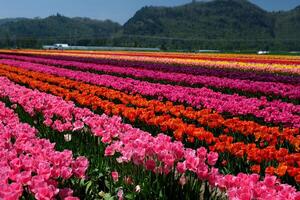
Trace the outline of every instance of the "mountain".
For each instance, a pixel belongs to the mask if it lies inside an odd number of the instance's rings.
[[[151,38],[157,38],[167,46],[174,48],[181,46],[194,49],[200,48],[233,49],[253,49],[266,48],[264,49],[300,50],[300,6],[290,11],[272,12],[268,12],[253,4],[246,0],[216,0],[205,2],[195,2],[180,6],[174,7],[144,7],[137,12],[123,27],[123,33],[129,36],[136,35],[141,38],[145,42]]]
[[[275,28],[276,38],[282,39],[295,40],[299,40],[300,32],[300,6],[299,6],[294,9],[290,11],[286,12],[280,12],[276,13],[276,21]]]
[[[43,19],[39,18],[29,19],[23,19],[11,20],[7,19],[0,22],[0,38],[6,40],[12,41],[21,40],[23,44],[25,40],[33,40],[35,41],[42,40],[44,44],[46,43],[59,42],[78,43],[78,41],[82,41],[86,40],[106,38],[110,37],[121,29],[121,25],[118,24],[109,20],[102,21],[100,20],[95,20],[87,18],[69,18],[58,14]]]
[[[26,18],[3,18],[5,19],[0,19],[0,25],[2,25],[9,22],[15,22]]]
[[[121,27],[118,23],[115,23],[109,20],[103,21],[98,20],[94,20],[87,18],[69,18],[58,14],[42,19],[38,18],[32,19],[7,19],[1,22],[0,23],[1,27],[0,31],[0,35],[7,33],[12,34],[17,37],[33,37],[37,38],[54,37],[70,37],[70,35],[75,36],[86,38],[93,37],[105,37],[110,36],[114,33],[118,31]]]
[[[124,26],[124,34],[151,35],[169,37],[195,39],[235,39],[239,38],[248,39],[264,39],[274,37],[273,27],[274,25],[274,20],[268,13],[257,6],[245,0],[217,0],[209,2],[200,2],[192,3],[181,6],[171,8],[165,7],[145,7],[138,11]]]

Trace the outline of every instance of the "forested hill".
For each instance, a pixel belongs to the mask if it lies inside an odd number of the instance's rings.
[[[288,42],[290,47],[297,45],[299,46],[300,24],[300,6],[290,11],[280,12],[268,12],[246,0],[215,0],[207,2],[197,2],[175,7],[145,7],[139,10],[123,27],[125,34],[131,35],[133,34],[146,36],[166,37],[175,39],[195,40],[195,43],[208,43],[229,46],[233,47],[235,44],[237,48],[244,46],[255,46],[259,43],[264,43],[265,46],[284,45],[283,42]]]
[[[152,35],[182,38],[201,39],[233,39],[237,38],[254,39],[261,39],[274,37],[274,18],[268,13],[255,5],[243,0],[217,0],[215,1],[203,3],[204,2],[192,3],[172,8],[170,7],[145,7],[138,11],[124,26],[124,32],[127,34]]]
[[[75,42],[81,42],[84,44],[92,39],[105,39],[110,37],[121,29],[121,25],[118,24],[109,20],[102,21],[100,20],[95,20],[87,18],[72,18],[66,17],[58,14],[43,19],[39,18],[29,19],[6,19],[0,20],[0,37],[2,40],[8,40],[12,43],[21,41],[26,44],[27,41],[28,45],[34,41],[43,41],[44,43],[59,42],[66,42],[70,43]]]
[[[5,19],[0,19],[0,25],[2,25],[9,22],[15,22],[19,20],[26,19],[24,18],[3,18]]]

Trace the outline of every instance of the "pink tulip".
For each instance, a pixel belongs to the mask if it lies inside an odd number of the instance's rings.
[[[111,174],[114,182],[117,182],[119,178],[119,175],[117,171],[113,171]]]
[[[123,200],[123,196],[124,194],[122,188],[119,188],[117,194],[118,200]]]
[[[208,163],[210,166],[214,166],[216,163],[218,159],[218,153],[213,152],[209,152],[209,154],[207,154],[207,159]]]
[[[73,190],[72,190],[69,188],[63,188],[65,189],[60,189],[59,193],[59,197],[62,199],[66,199],[65,198],[73,196]]]
[[[21,123],[13,110],[6,108],[4,104],[0,102],[0,127],[1,131],[0,138],[0,184],[0,199],[18,199],[22,196],[23,188],[32,193],[36,199],[52,199],[57,196],[59,190],[57,180],[59,177],[68,179],[73,175],[71,165],[72,162],[78,162],[82,164],[78,165],[86,168],[87,162],[81,157],[74,161],[71,151],[58,152],[54,150],[55,145],[50,143],[48,140],[37,138],[37,131],[33,128],[26,124]],[[60,171],[62,171],[63,176],[60,176]],[[11,138],[15,139],[13,144]],[[11,184],[7,184],[10,180]],[[34,109],[28,109],[32,111]]]
[[[156,164],[154,160],[147,160],[145,164],[147,170],[154,171]]]
[[[85,173],[87,169],[89,164],[88,160],[84,157],[79,157],[75,160],[76,161],[72,163],[73,173],[79,178],[83,178],[85,177]]]
[[[180,185],[183,186],[187,183],[187,180],[185,176],[183,175],[182,175],[179,180]]]

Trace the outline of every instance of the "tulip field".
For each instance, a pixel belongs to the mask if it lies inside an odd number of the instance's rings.
[[[178,199],[287,200],[300,200],[300,56],[233,54],[204,54],[152,52],[29,50],[0,50],[0,200],[30,199],[47,200],[69,200],[86,199],[90,200],[137,199]]]

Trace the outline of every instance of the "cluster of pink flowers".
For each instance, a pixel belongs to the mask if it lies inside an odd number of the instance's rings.
[[[139,78],[149,78],[153,80],[164,80],[177,83],[182,83],[192,85],[202,85],[207,87],[224,88],[235,89],[236,90],[254,93],[258,92],[267,95],[278,95],[282,97],[287,97],[293,99],[300,99],[300,86],[298,86],[282,83],[270,82],[266,82],[246,80],[242,80],[226,78],[222,78],[213,76],[205,76],[199,75],[197,76],[189,74],[179,73],[163,72],[155,70],[141,69],[126,67],[127,68],[110,65],[102,65],[90,63],[85,63],[81,62],[50,59],[31,57],[21,56],[5,55],[1,55],[1,58],[5,58],[17,60],[21,60],[35,63],[39,63],[49,65],[73,67],[77,69],[84,70],[93,70],[100,71],[108,73],[114,73],[126,76],[126,75],[133,76]],[[0,60],[1,63],[5,63],[11,60]]]
[[[218,159],[218,154],[214,152],[210,152],[208,153],[206,149],[202,147],[196,150],[184,148],[181,142],[172,142],[170,137],[165,135],[159,134],[156,138],[147,133],[138,131],[124,134],[119,134],[118,140],[116,139],[106,148],[105,155],[108,156],[112,156],[119,152],[122,155],[116,159],[119,163],[126,162],[132,162],[138,165],[142,165],[148,170],[161,174],[168,174],[176,165],[176,170],[180,175],[180,184],[184,184],[188,181],[185,177],[185,173],[189,171],[195,173],[200,180],[205,181],[209,181],[210,185],[218,188],[222,191],[225,191],[229,198],[235,200],[262,199],[266,199],[291,200],[300,199],[300,193],[292,186],[285,184],[280,184],[279,180],[274,176],[267,176],[261,181],[259,180],[260,176],[256,174],[250,174],[250,175],[241,173],[237,176],[229,175],[221,175],[218,170],[219,169],[213,167],[216,163]]]
[[[299,128],[300,126],[300,105],[295,105],[291,103],[282,102],[281,100],[268,101],[266,97],[256,98],[249,98],[235,94],[234,95],[224,94],[219,92],[215,92],[207,88],[192,88],[179,86],[167,85],[136,80],[128,78],[124,78],[107,75],[100,75],[87,72],[76,71],[50,66],[19,61],[0,61],[0,62],[25,69],[61,76],[102,86],[109,87],[135,94],[140,94],[155,97],[159,99],[165,98],[171,101],[186,103],[199,108],[203,107],[207,108],[211,108],[221,113],[228,112],[234,115],[245,115],[250,114],[262,119],[266,122],[281,123],[287,126]]]
[[[244,199],[245,195],[249,195],[254,198],[261,199],[270,195],[274,199],[279,199],[283,196],[288,194],[289,199],[298,199],[300,194],[291,186],[279,183],[276,177],[267,177],[262,181],[252,178],[259,175],[252,175],[240,174],[239,176],[225,175],[221,175],[214,166],[218,159],[218,154],[210,151],[209,154],[205,148],[200,148],[196,150],[185,148],[181,142],[173,142],[171,137],[161,134],[155,137],[148,133],[132,127],[131,125],[122,123],[121,118],[117,117],[109,117],[105,115],[100,116],[95,114],[88,109],[78,108],[71,102],[67,102],[62,99],[49,94],[31,90],[13,83],[6,78],[0,78],[0,97],[7,97],[13,102],[18,104],[33,115],[39,112],[48,115],[48,120],[50,120],[55,116],[64,120],[60,123],[64,124],[73,121],[77,121],[78,125],[72,124],[74,130],[83,130],[86,125],[95,136],[101,137],[101,141],[107,145],[105,152],[105,156],[114,156],[118,152],[121,156],[116,158],[118,162],[130,162],[136,165],[144,166],[147,169],[159,174],[168,174],[172,169],[183,176],[188,171],[195,173],[199,179],[209,182],[213,186],[217,187],[226,191],[230,199]],[[112,175],[115,181],[118,181],[118,175],[115,171]],[[270,178],[276,182],[270,185]],[[188,181],[181,177],[183,184]],[[78,168],[83,166],[72,164]],[[53,123],[44,123],[49,126]],[[59,109],[54,108],[59,105]],[[74,173],[79,172],[74,169]],[[62,116],[67,116],[66,118],[62,118]],[[84,162],[80,159],[80,163]]]
[[[282,200],[300,200],[300,194],[295,188],[290,186],[286,184],[281,184],[275,176],[267,176],[262,180],[260,180],[260,176],[257,174],[252,174],[250,175],[241,173],[236,176],[230,175],[220,175],[215,169],[215,172],[211,174],[209,181],[211,182],[211,184],[216,186],[222,190],[225,190],[229,198],[229,199],[240,200],[244,200],[259,199],[263,200],[267,199]]]
[[[119,163],[128,162],[132,162],[137,165],[143,165],[146,169],[159,174],[167,174],[176,167],[178,173],[183,174],[188,170],[193,172],[198,175],[199,178],[203,180],[207,180],[210,172],[210,166],[214,166],[218,159],[218,154],[214,152],[207,153],[207,150],[203,147],[196,150],[188,148],[184,148],[183,143],[178,141],[172,142],[171,137],[161,134],[155,137],[151,136],[149,133],[136,131],[128,134],[119,134],[118,138],[116,139],[106,148],[105,153],[106,156],[112,156],[119,152],[122,155],[116,159]]]
[[[32,128],[27,124],[21,123],[15,113],[10,109],[6,107],[4,103],[0,102],[0,186],[0,199],[7,200],[12,200],[19,199],[22,195],[24,191],[34,194],[36,199],[45,200],[53,199],[59,195],[62,199],[69,200],[75,200],[79,198],[73,197],[73,191],[67,188],[61,189],[58,188],[58,179],[60,178],[66,180],[72,177],[83,178],[88,166],[88,160],[84,157],[79,157],[75,160],[73,159],[72,152],[68,150],[61,152],[55,151],[54,147],[55,145],[44,139],[40,139],[36,137],[37,133],[36,129]]]

